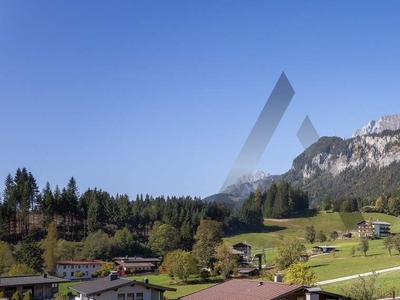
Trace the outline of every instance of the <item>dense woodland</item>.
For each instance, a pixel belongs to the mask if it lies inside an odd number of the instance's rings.
[[[100,189],[89,189],[80,194],[76,181],[72,176],[66,187],[61,188],[57,186],[53,189],[48,181],[41,192],[33,175],[24,168],[17,170],[14,176],[9,174],[6,178],[0,207],[1,211],[0,218],[0,238],[5,241],[14,242],[20,241],[30,230],[35,229],[39,236],[44,237],[46,229],[51,222],[55,221],[59,238],[70,241],[80,241],[100,229],[111,236],[118,230],[126,228],[138,235],[139,238],[144,240],[148,237],[154,222],[159,221],[179,229],[182,237],[190,244],[190,240],[201,219],[209,219],[227,223],[232,213],[224,204],[206,203],[197,198],[185,197],[153,197],[149,195],[137,195],[133,201],[125,194],[112,196],[107,192]]]

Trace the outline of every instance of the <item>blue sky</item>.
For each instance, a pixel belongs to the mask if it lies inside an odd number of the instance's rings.
[[[369,1],[80,1],[4,1],[0,3],[0,178],[25,166],[36,178],[41,188],[48,179],[52,186],[65,186],[70,176],[75,177],[82,192],[89,187],[103,188],[113,194],[126,193],[134,198],[136,194],[206,196],[218,192],[265,103],[281,72],[285,72],[296,93],[256,169],[276,174],[287,172],[293,159],[302,152],[302,146],[295,135],[307,113],[319,134],[350,137],[353,131],[382,115],[400,113],[400,46],[400,3],[396,1],[375,2]]]

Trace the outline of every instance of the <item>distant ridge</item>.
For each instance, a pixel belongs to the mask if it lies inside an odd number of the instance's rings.
[[[378,121],[374,120],[372,120],[365,126],[361,129],[357,129],[353,134],[352,137],[354,137],[376,133],[381,133],[386,130],[390,130],[394,131],[396,130],[400,130],[400,114],[397,114],[393,115],[388,115],[380,117]]]
[[[400,194],[400,115],[383,116],[377,121],[371,121],[367,126],[355,131],[352,138],[346,139],[335,137],[322,137],[293,160],[291,169],[283,175],[272,175],[262,172],[243,176],[221,194],[214,194],[211,199],[218,199],[222,202],[239,203],[258,188],[264,191],[268,189],[273,181],[289,181],[293,187],[308,191],[311,205],[318,205],[326,194],[330,195],[333,200],[345,197],[358,197],[373,200],[382,195]]]

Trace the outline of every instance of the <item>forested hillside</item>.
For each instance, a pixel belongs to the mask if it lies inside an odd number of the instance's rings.
[[[293,160],[291,170],[281,175],[269,176],[256,182],[238,183],[229,187],[230,194],[221,194],[213,195],[212,199],[222,198],[226,203],[239,206],[231,200],[236,198],[245,199],[250,193],[244,195],[243,191],[254,191],[258,188],[265,192],[274,182],[289,182],[293,187],[308,192],[310,207],[319,207],[325,195],[329,195],[336,207],[341,207],[343,201],[358,202],[358,208],[373,204],[377,197],[381,196],[387,199],[400,196],[400,130],[393,131],[385,130],[381,132],[358,136],[348,139],[336,137],[322,137]],[[349,211],[348,207],[342,210]],[[346,202],[343,207],[347,206]]]
[[[117,230],[127,229],[136,235],[139,242],[146,243],[151,232],[153,225],[156,221],[171,225],[178,230],[183,249],[190,250],[194,241],[193,237],[201,219],[208,219],[220,222],[224,225],[225,231],[231,232],[251,230],[251,228],[262,225],[262,220],[256,226],[253,219],[242,217],[249,209],[244,212],[240,209],[234,212],[223,203],[205,202],[199,198],[187,196],[155,197],[148,195],[137,195],[135,199],[131,199],[128,195],[124,194],[111,195],[107,192],[96,188],[88,189],[81,194],[73,176],[65,186],[61,188],[57,186],[53,189],[48,181],[41,191],[40,190],[33,175],[24,168],[17,170],[14,176],[7,174],[0,204],[0,239],[11,242],[19,242],[29,231],[34,229],[39,238],[43,238],[46,233],[45,229],[51,222],[55,221],[58,237],[68,241],[80,241],[91,234],[101,230],[112,237]],[[253,225],[248,226],[245,220],[249,220]]]

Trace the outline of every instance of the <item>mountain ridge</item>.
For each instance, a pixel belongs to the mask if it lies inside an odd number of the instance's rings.
[[[288,181],[295,187],[308,191],[311,205],[318,205],[326,193],[335,198],[352,197],[367,197],[372,199],[380,195],[399,192],[400,180],[400,172],[396,171],[400,169],[400,115],[382,116],[378,121],[370,122],[363,129],[355,131],[352,138],[322,137],[294,159],[291,167],[286,173],[279,175],[271,175],[267,173],[257,172],[262,175],[258,180],[248,181],[244,178],[257,178],[257,175],[253,176],[247,175],[240,178],[237,182],[226,189],[224,194],[239,201],[244,199],[258,188],[265,190],[275,181]],[[217,193],[213,198],[218,199]]]

